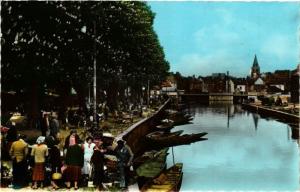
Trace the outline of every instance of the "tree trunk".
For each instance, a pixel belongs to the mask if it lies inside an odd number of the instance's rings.
[[[118,102],[118,95],[117,97],[118,89],[118,82],[117,84],[116,80],[113,80],[109,86],[108,85],[107,94],[107,103],[109,107],[111,112],[113,112],[116,108],[117,110]]]
[[[78,85],[74,87],[77,93],[77,97],[79,108],[81,108],[85,110],[86,110],[85,100],[86,94],[86,92],[83,86],[82,85]]]
[[[69,99],[71,88],[70,84],[68,83],[61,83],[61,84],[58,89],[59,98],[58,101],[59,110],[58,113],[58,118],[60,121],[61,119],[63,123],[65,123],[67,107],[70,105]]]
[[[28,109],[27,111],[29,112],[28,115],[28,128],[32,129],[35,128],[36,128],[36,124],[38,120],[39,114],[39,108],[40,110],[39,104],[38,89],[38,85],[37,81],[34,80],[31,84],[30,87],[28,94],[28,98],[29,104],[27,105]]]

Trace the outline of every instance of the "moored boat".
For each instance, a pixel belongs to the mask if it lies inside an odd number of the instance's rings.
[[[133,160],[133,168],[135,169],[139,167],[141,165],[147,161],[150,161],[156,158],[160,155],[165,154],[167,155],[169,148],[163,148],[165,149],[157,150],[153,150],[144,152],[143,155],[139,156]]]
[[[166,167],[166,159],[168,154],[168,149],[162,149],[154,158],[150,158],[143,163],[136,169],[136,173],[138,177],[137,180],[139,187],[141,187],[147,182],[158,176]]]
[[[183,130],[179,130],[179,131],[168,133],[161,131],[157,131],[150,133],[146,135],[146,139],[147,141],[156,143],[164,140],[167,140],[175,136],[178,136],[183,133]]]
[[[168,123],[163,123],[159,125],[156,126],[156,130],[161,131],[170,131],[173,127],[174,129],[173,124],[172,122]]]
[[[141,189],[142,192],[151,191],[168,192],[175,191],[179,191],[181,186],[183,174],[182,170],[183,164],[181,163],[176,163],[175,165],[164,171],[157,177],[156,178],[145,183]]]
[[[203,132],[195,134],[188,134],[180,135],[182,132],[182,130],[180,131],[168,134],[163,133],[159,132],[158,131],[147,135],[146,138],[147,143],[148,141],[149,148],[153,149],[157,149],[174,146],[180,145],[184,145],[196,142],[201,141],[207,140],[207,138],[202,138],[208,133],[204,132]]]

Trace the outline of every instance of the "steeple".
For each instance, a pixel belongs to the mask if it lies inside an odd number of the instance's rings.
[[[258,63],[256,53],[255,55],[254,62],[253,63],[253,67],[259,67],[259,64]]]
[[[257,58],[256,53],[255,56],[251,70],[251,78],[255,79],[259,77],[260,75],[260,69]]]

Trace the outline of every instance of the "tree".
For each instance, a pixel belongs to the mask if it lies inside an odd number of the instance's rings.
[[[7,91],[14,90],[19,94],[24,93],[25,96],[23,102],[30,101],[26,108],[30,111],[34,119],[37,115],[37,111],[44,107],[40,98],[45,98],[45,90],[54,89],[60,96],[58,102],[61,108],[64,109],[71,87],[75,88],[78,94],[80,105],[84,105],[84,99],[88,92],[88,87],[92,79],[92,61],[95,55],[97,62],[97,77],[99,92],[106,91],[110,100],[109,104],[112,109],[117,106],[116,101],[124,96],[124,88],[130,87],[139,95],[142,87],[149,79],[152,85],[160,80],[168,73],[169,65],[165,58],[163,50],[153,29],[154,15],[145,2],[50,2],[1,2],[2,8],[1,14],[2,18],[1,28],[3,34],[1,39],[2,53],[2,89]]]

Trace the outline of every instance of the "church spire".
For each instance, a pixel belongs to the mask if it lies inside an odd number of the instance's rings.
[[[260,75],[260,69],[257,58],[256,53],[255,56],[251,70],[251,77],[255,79],[259,77]]]
[[[254,62],[253,63],[253,67],[259,67],[259,64],[258,63],[256,53],[255,55]]]

